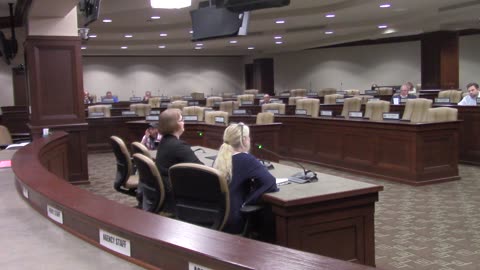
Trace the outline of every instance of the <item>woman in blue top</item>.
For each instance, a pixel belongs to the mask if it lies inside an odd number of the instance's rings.
[[[245,219],[239,209],[244,205],[256,203],[263,193],[278,191],[275,179],[261,163],[252,155],[247,152],[250,150],[250,143],[249,128],[242,123],[229,125],[225,130],[223,138],[223,143],[219,151],[215,161],[214,168],[218,169],[226,178],[229,184],[230,198],[230,211],[229,216],[223,231],[231,233],[241,233],[244,226]]]

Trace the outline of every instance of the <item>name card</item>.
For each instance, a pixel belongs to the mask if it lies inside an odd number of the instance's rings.
[[[192,121],[198,121],[198,116],[196,115],[183,115],[183,119],[185,122]]]
[[[296,109],[295,111],[295,115],[307,115],[307,111],[304,109]]]
[[[213,103],[213,106],[217,106],[216,107],[220,106],[221,101],[220,103],[220,101],[217,101]]]
[[[152,110],[151,112],[150,110],[150,115],[158,115],[162,112],[159,110]]]
[[[47,216],[51,219],[57,222],[58,223],[63,224],[63,215],[62,211],[57,209],[54,207],[47,204]]]
[[[136,113],[133,111],[122,111],[122,116],[136,116]]]
[[[344,98],[337,98],[336,101],[337,104],[343,104],[345,100]]]
[[[215,116],[215,123],[218,123],[225,124],[225,118],[221,116],[217,116],[216,118]]]
[[[406,103],[408,99],[409,98],[401,98],[400,101],[400,103]]]
[[[383,115],[383,120],[400,120],[400,113],[396,112],[384,112]]]
[[[253,101],[242,101],[240,102],[242,106],[245,105],[253,105]]]
[[[280,96],[285,97],[289,97],[290,95],[290,93],[281,93]]]
[[[318,93],[316,92],[308,92],[307,95],[309,97],[317,97],[318,95]]]
[[[182,99],[185,100],[191,100],[194,98],[190,96],[183,96]]]
[[[159,115],[149,115],[147,116],[146,116],[145,120],[148,121],[158,121],[159,119]]]
[[[91,114],[90,112],[90,117],[103,117],[106,115],[102,112],[92,112]]]
[[[320,116],[328,117],[332,117],[333,115],[333,111],[331,110],[321,110],[320,112]]]
[[[247,110],[245,109],[234,109],[233,111],[233,115],[245,115],[247,114]]]
[[[392,97],[394,98],[392,100],[394,105],[399,105],[400,103],[400,98],[396,97]]]
[[[22,192],[23,196],[27,199],[29,198],[29,193],[28,189],[24,186],[22,186]]]
[[[142,97],[131,97],[128,99],[132,102],[141,102],[142,101]]]
[[[131,256],[131,249],[130,240],[123,238],[108,232],[101,229],[99,231],[99,244],[109,249],[129,257]]]
[[[450,104],[450,98],[435,98],[434,101],[434,103],[441,104]]]
[[[363,112],[359,111],[350,111],[349,114],[349,118],[363,118]]]
[[[199,265],[195,264],[191,262],[189,262],[188,270],[214,270],[210,268],[209,268]]]
[[[104,98],[101,100],[103,103],[114,103],[114,99],[110,99]]]
[[[197,101],[188,101],[188,106],[199,106],[199,102]]]
[[[257,93],[256,98],[263,98],[264,94],[258,94]]]
[[[283,101],[279,99],[271,99],[271,103],[279,104],[283,104]]]
[[[366,90],[363,92],[367,95],[376,95],[379,93],[375,90]]]
[[[380,99],[378,98],[370,98],[366,101],[368,102],[373,101],[380,101]]]
[[[169,104],[169,102],[161,102],[160,104],[160,108],[167,108]]]
[[[277,109],[269,109],[265,110],[265,112],[269,112],[275,114],[279,114],[279,110]]]

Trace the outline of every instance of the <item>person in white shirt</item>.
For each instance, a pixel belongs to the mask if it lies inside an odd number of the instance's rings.
[[[477,100],[479,93],[479,85],[476,83],[470,83],[467,85],[467,89],[469,94],[464,97],[458,104],[458,105],[469,106],[476,106],[477,104]]]

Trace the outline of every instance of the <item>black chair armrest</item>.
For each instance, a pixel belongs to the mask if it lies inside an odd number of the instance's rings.
[[[8,144],[4,144],[6,145],[0,145],[0,149],[2,150],[7,148],[5,147],[8,147]]]

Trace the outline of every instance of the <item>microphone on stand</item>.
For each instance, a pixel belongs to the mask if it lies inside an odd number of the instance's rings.
[[[295,174],[288,178],[289,181],[301,184],[304,183],[313,182],[318,180],[317,175],[316,173],[310,170],[308,170],[298,162],[290,159],[289,158],[285,158],[278,154],[272,151],[265,148],[260,144],[256,143],[255,146],[256,147],[261,150],[271,154],[275,156],[280,159],[282,159],[293,162],[301,168],[302,168],[303,172],[300,172]]]

